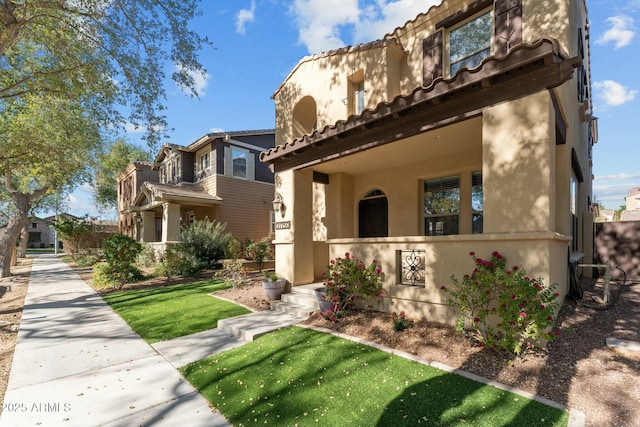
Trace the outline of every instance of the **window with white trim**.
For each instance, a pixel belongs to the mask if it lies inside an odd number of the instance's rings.
[[[225,157],[225,168],[224,175],[250,180],[255,180],[255,155],[248,150],[233,146],[229,146],[224,149]]]
[[[460,198],[460,176],[450,176],[441,178],[424,180],[424,217],[425,235],[432,236],[459,234]]]
[[[448,65],[449,75],[452,76],[460,69],[466,67],[471,69],[479,65],[482,60],[492,54],[493,42],[493,12],[490,10],[481,13],[448,30]]]
[[[364,74],[363,70],[360,70],[348,77],[348,92],[347,105],[349,114],[361,114],[365,107],[365,91]]]
[[[275,211],[271,210],[270,212],[269,210],[269,216],[270,232],[271,234],[275,234],[276,228],[275,223],[276,225],[276,218]]]
[[[208,170],[210,166],[210,152],[208,151],[204,153],[203,153],[198,156],[198,169],[197,167],[198,172],[202,172]]]

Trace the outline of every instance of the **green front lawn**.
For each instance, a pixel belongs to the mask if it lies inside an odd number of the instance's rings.
[[[218,320],[250,313],[246,308],[208,295],[215,291],[230,288],[228,284],[218,280],[204,280],[186,284],[181,284],[157,288],[136,289],[113,292],[102,295],[103,299],[142,337],[149,343],[162,341],[210,329],[217,327]]]
[[[343,426],[567,426],[568,413],[517,395],[360,344],[328,334],[298,327],[289,327],[266,335],[253,342],[183,367],[180,372],[236,427],[258,425]]]

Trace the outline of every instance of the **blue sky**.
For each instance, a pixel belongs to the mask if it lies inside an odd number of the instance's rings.
[[[307,55],[380,38],[441,0],[252,0],[216,1],[202,0],[203,15],[192,24],[193,28],[213,40],[214,48],[205,48],[200,58],[207,71],[206,78],[198,79],[200,99],[189,98],[169,79],[167,83],[167,117],[172,130],[169,142],[187,145],[209,132],[275,128],[275,110],[271,96],[298,61]],[[594,195],[608,209],[616,209],[624,204],[624,197],[631,186],[640,186],[640,131],[633,128],[640,119],[640,84],[637,79],[640,51],[638,28],[640,24],[640,0],[587,0],[590,23],[591,64],[594,100],[594,115],[599,118],[599,140],[593,151]],[[88,215],[116,220],[116,212],[99,214],[93,207],[91,191],[86,185],[73,192],[69,200],[69,212],[79,216]],[[128,128],[125,137],[133,142],[140,142],[140,131]],[[172,65],[168,63],[166,71],[170,74]]]

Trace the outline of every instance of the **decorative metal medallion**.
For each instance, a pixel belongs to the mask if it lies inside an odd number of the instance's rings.
[[[401,250],[402,270],[401,285],[420,286],[425,286],[425,279],[424,275],[425,271],[425,258],[424,260],[425,250]]]

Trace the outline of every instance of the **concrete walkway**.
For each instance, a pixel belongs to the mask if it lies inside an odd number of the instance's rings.
[[[230,426],[224,417],[210,408],[207,401],[189,384],[168,360],[157,352],[141,338],[66,264],[53,255],[42,255],[34,259],[14,356],[10,379],[4,402],[0,423],[1,427],[38,426],[182,426]]]

